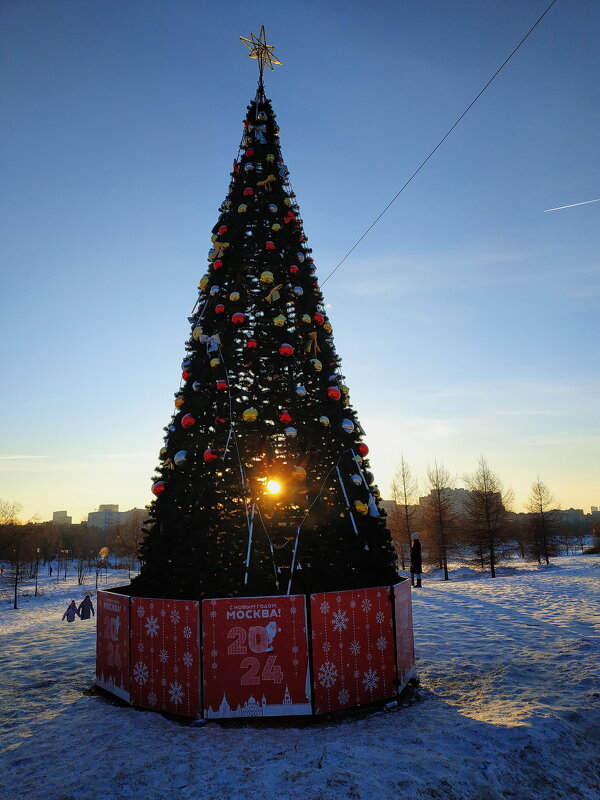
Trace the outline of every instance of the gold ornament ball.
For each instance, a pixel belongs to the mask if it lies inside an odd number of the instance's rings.
[[[263,271],[260,276],[260,281],[265,284],[272,284],[274,280],[274,277],[272,272],[267,270],[268,271]]]
[[[192,336],[195,341],[198,341],[203,332],[203,330],[201,326],[197,326],[193,329]]]
[[[231,292],[229,297],[230,301],[235,302],[239,301],[240,297],[240,293],[235,291]]]
[[[267,163],[274,163],[275,161],[275,155],[273,154],[268,154],[267,153],[266,158]]]
[[[349,389],[346,385],[340,384],[339,387],[342,394],[347,395],[349,394]]]
[[[175,399],[175,407],[179,409],[184,405],[185,400],[183,396],[184,395],[178,395]]]
[[[277,327],[283,327],[286,323],[286,318],[284,315],[280,314],[273,319],[273,324]]]
[[[200,280],[199,284],[199,288],[203,291],[205,290],[207,286],[209,281],[209,277],[208,275],[204,275]]]
[[[312,321],[310,315],[306,314],[305,313],[302,317],[302,322],[306,324],[308,324]]]
[[[322,329],[328,333],[332,332],[332,327],[330,323],[329,322],[325,322]]]
[[[213,369],[214,368],[220,365],[221,362],[220,359],[215,357],[216,358],[211,359],[210,361],[210,365]]]
[[[306,477],[306,470],[301,466],[295,466],[292,471],[292,478],[296,480],[304,480]]]
[[[319,421],[322,425],[327,426],[329,426],[330,422],[328,417],[326,416],[321,416],[319,419]]]
[[[318,359],[315,358],[310,360],[313,367],[316,372],[321,372],[323,367],[322,362]]]
[[[240,204],[237,209],[238,213],[245,213],[247,210],[247,205],[245,204]]]
[[[291,199],[288,197],[284,199],[284,203],[287,207],[291,207],[292,203]]]
[[[245,422],[255,422],[258,416],[258,412],[257,409],[253,408],[245,409],[242,416]]]
[[[365,515],[367,514],[368,510],[368,506],[366,503],[357,500],[354,504],[356,509],[360,514]]]
[[[281,225],[278,223],[274,223],[272,226],[272,230],[274,231],[278,231],[281,229]]]

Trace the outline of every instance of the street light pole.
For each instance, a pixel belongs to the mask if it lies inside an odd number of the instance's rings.
[[[35,589],[34,596],[37,597],[38,595],[38,579],[39,561],[40,547],[36,548],[36,570],[35,585]]]

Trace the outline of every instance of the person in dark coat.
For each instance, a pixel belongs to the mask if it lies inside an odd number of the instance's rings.
[[[422,568],[421,543],[420,544],[419,534],[415,532],[411,535],[412,541],[410,561],[411,583],[416,588],[421,588]]]
[[[86,595],[84,599],[80,605],[79,604],[78,612],[82,620],[90,618],[90,611],[92,616],[95,616],[93,605],[89,595]]]
[[[72,600],[70,604],[62,617],[62,622],[66,618],[68,623],[74,622],[75,618],[79,616],[79,612],[77,608],[75,600]]]

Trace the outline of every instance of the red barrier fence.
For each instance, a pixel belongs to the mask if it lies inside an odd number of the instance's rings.
[[[130,703],[129,626],[129,611],[131,597],[107,591],[98,591],[96,604],[97,624],[96,683],[103,688]]]
[[[134,705],[193,718],[217,719],[244,717],[311,715],[367,705],[377,701],[391,700],[403,689],[415,668],[410,584],[405,580],[393,587],[388,586],[308,595],[212,599],[197,601],[133,598],[111,591],[98,592],[97,684]]]
[[[202,604],[204,690],[205,718],[305,715],[312,714],[307,634],[306,600],[304,595],[255,598],[206,599]]]

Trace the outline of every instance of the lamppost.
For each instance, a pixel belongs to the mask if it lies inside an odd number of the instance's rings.
[[[38,595],[38,579],[39,561],[40,547],[36,548],[36,570],[35,585],[35,589],[34,596],[37,597]]]
[[[66,583],[67,576],[68,562],[68,556],[70,551],[67,549],[62,551],[65,555],[64,575],[63,579]]]

